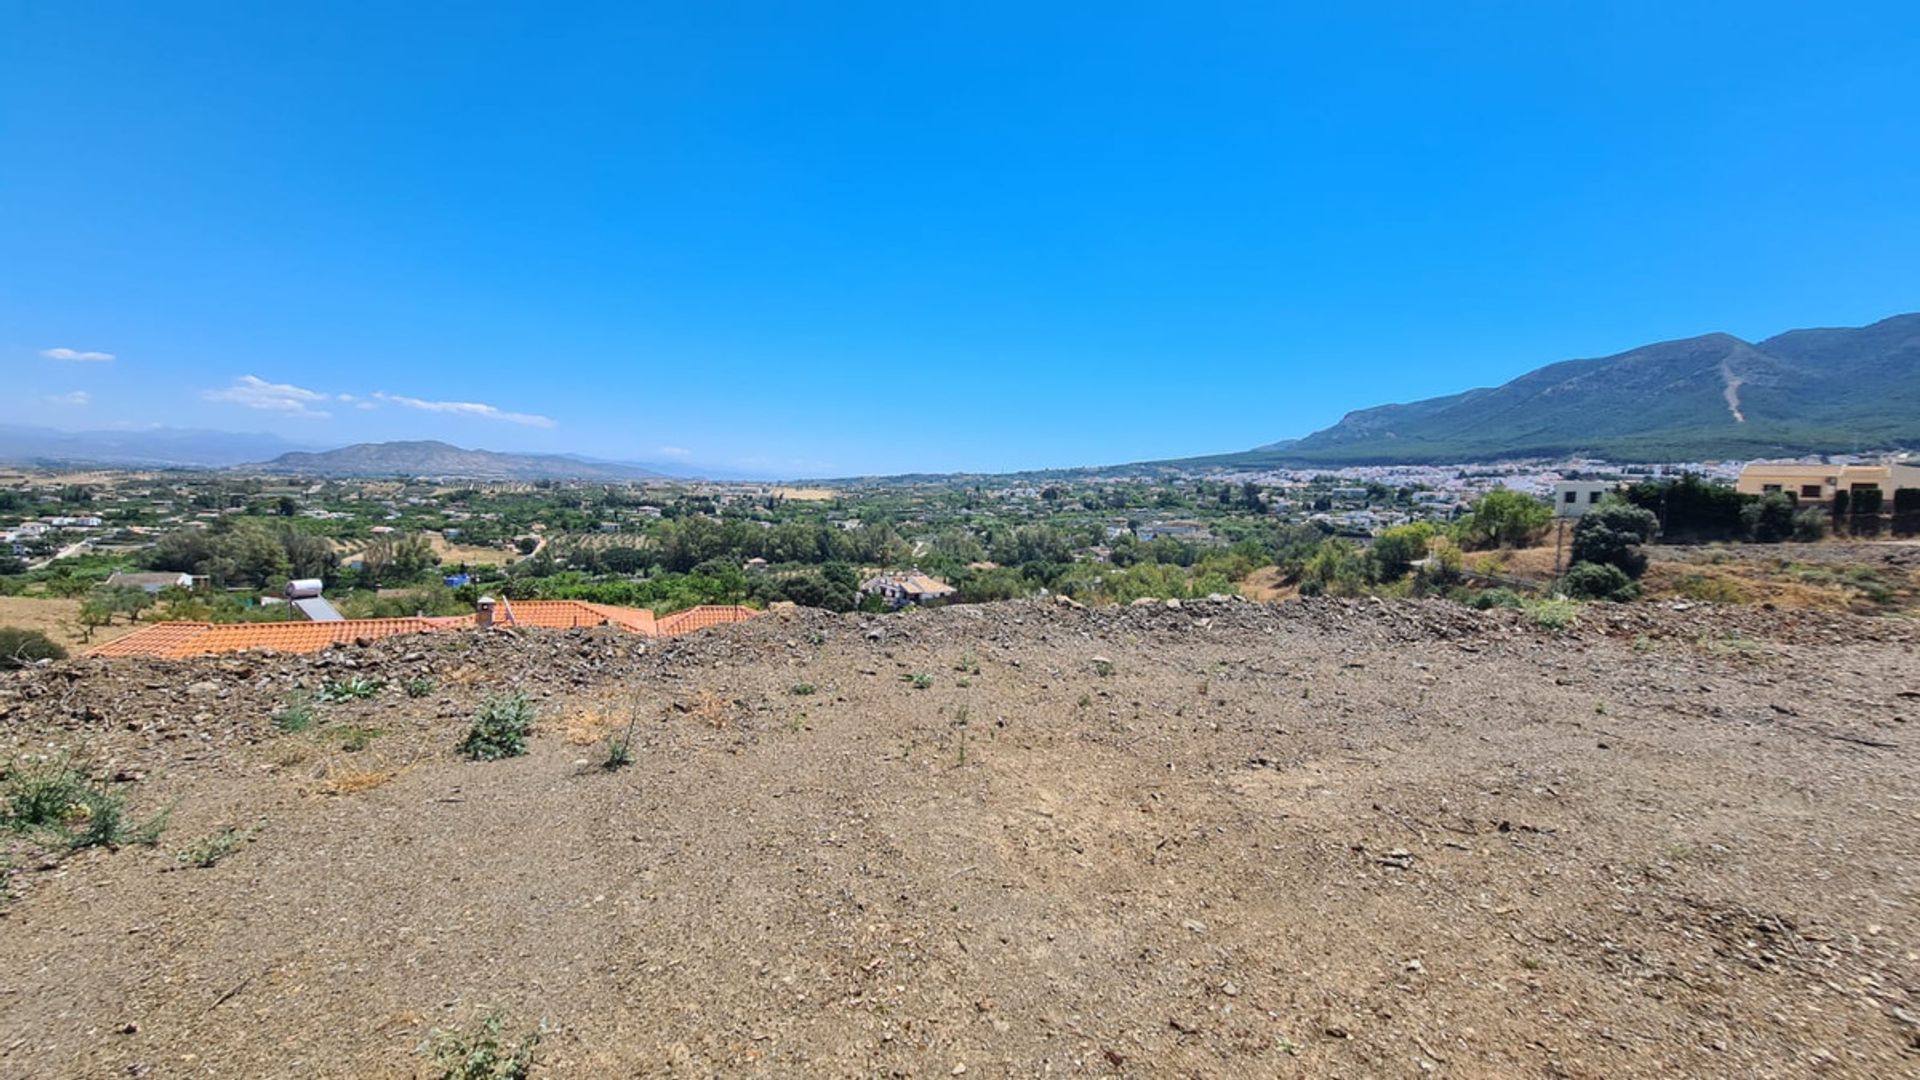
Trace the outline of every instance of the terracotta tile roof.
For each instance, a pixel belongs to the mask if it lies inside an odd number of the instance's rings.
[[[88,655],[102,657],[144,656],[169,659],[260,649],[288,652],[313,652],[334,644],[404,634],[476,628],[475,616],[345,620],[332,622],[290,622],[213,624],[194,622],[158,622],[89,651]],[[657,621],[650,611],[569,600],[557,601],[523,601],[511,603],[512,620],[507,619],[507,602],[496,609],[495,625],[563,629],[608,625],[646,636],[675,635],[750,618],[762,613],[742,606],[718,605],[692,608]]]
[[[196,622],[162,622],[141,628],[127,635],[89,650],[86,655],[104,657],[137,656],[169,656],[172,650],[191,640],[210,628],[211,624]]]
[[[534,600],[506,601],[496,603],[494,618],[495,625],[540,627],[555,629],[598,626],[608,622],[630,631],[652,636],[655,632],[655,619],[651,611],[598,604],[575,600]]]
[[[761,614],[758,610],[736,605],[705,605],[684,610],[663,618],[658,621],[658,631],[661,635],[672,636],[707,628],[716,625],[744,620]]]
[[[323,622],[293,622],[214,625],[176,650],[172,655],[178,657],[261,649],[289,652],[316,652],[334,643],[349,643],[363,639],[377,639],[398,634],[427,632],[439,628],[423,619],[413,618],[350,620]]]

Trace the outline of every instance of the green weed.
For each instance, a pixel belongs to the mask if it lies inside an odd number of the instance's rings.
[[[258,826],[246,829],[228,828],[196,841],[176,853],[176,860],[185,865],[198,868],[211,868],[226,856],[252,840],[258,831]]]
[[[526,741],[533,728],[536,709],[522,693],[488,697],[483,703],[459,749],[462,754],[474,760],[488,761],[523,755],[526,751]]]
[[[504,1036],[504,1014],[498,1010],[487,1013],[478,1023],[478,1030],[471,1034],[436,1028],[418,1050],[433,1063],[436,1080],[524,1080],[531,1076],[537,1046],[541,1036],[540,1030],[531,1033],[510,1046]]]
[[[384,685],[381,681],[358,676],[346,680],[326,682],[316,694],[318,701],[333,704],[374,697]]]

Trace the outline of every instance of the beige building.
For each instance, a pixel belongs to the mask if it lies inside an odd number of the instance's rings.
[[[1841,465],[1755,462],[1744,467],[1735,486],[1741,494],[1757,495],[1778,492],[1794,495],[1801,502],[1831,502],[1837,490],[1855,493],[1868,489],[1878,489],[1890,506],[1894,490],[1902,488],[1920,488],[1920,466],[1904,461],[1868,465]]]

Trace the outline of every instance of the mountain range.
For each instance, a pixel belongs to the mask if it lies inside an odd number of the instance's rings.
[[[1307,436],[1238,453],[1182,460],[1176,464],[1232,467],[1441,463],[1587,454],[1618,461],[1690,461],[1858,451],[1920,445],[1920,313],[1895,316],[1864,327],[1792,330],[1752,344],[1724,332],[1648,345],[1615,355],[1548,364],[1500,386],[1350,412],[1337,424]]]
[[[33,464],[61,464],[207,468],[240,465],[306,447],[271,434],[159,427],[138,429],[69,432],[28,425],[0,425],[0,461]]]
[[[355,444],[323,452],[288,452],[249,469],[253,471],[314,476],[361,477],[417,477],[525,481],[565,479],[606,482],[669,479],[667,474],[648,466],[602,461],[570,455],[509,453],[460,448],[441,441],[423,440]]]

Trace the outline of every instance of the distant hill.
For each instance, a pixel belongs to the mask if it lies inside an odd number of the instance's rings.
[[[507,453],[461,448],[440,441],[362,443],[322,452],[291,452],[250,468],[262,472],[318,476],[359,477],[418,477],[526,481],[563,479],[614,482],[665,479],[666,474],[641,466],[597,461],[565,455]]]
[[[124,466],[223,467],[254,461],[301,448],[300,444],[272,435],[158,427],[138,430],[104,430],[71,432],[27,425],[0,425],[0,461],[22,464],[72,464]]]
[[[1185,460],[1179,464],[1229,466],[1430,463],[1586,454],[1624,461],[1680,461],[1864,450],[1920,445],[1920,315],[1907,313],[1865,327],[1795,330],[1752,344],[1724,332],[1645,346],[1618,355],[1549,364],[1503,385],[1409,403],[1378,406],[1349,413],[1338,424],[1305,437],[1240,453]]]

